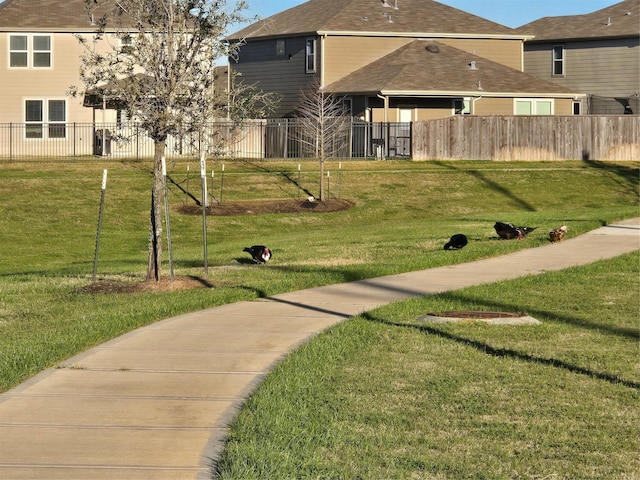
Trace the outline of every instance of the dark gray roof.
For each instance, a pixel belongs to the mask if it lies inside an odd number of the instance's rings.
[[[640,0],[626,0],[609,7],[587,14],[567,16],[546,17],[522,26],[516,29],[519,33],[535,35],[534,41],[568,40],[573,39],[608,38],[621,37],[640,37]]]
[[[86,0],[4,0],[0,5],[0,31],[9,31],[92,32],[96,30],[96,26],[92,25],[91,18],[86,8]],[[98,18],[114,9],[114,4],[109,0],[99,0],[95,10],[95,18]]]
[[[377,34],[436,33],[487,36],[519,36],[518,32],[508,27],[448,6],[432,0],[367,0],[310,0],[302,4],[257,22],[229,36],[230,40],[245,38],[249,39],[261,37],[298,35],[321,32],[346,32],[376,35]]]
[[[461,95],[470,96],[511,94],[516,95],[525,94],[573,96],[573,91],[484,58],[432,40],[415,40],[399,49],[327,86],[326,91],[333,93],[381,94],[408,95]]]

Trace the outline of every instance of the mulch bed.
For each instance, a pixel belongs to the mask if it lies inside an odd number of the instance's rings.
[[[222,204],[214,203],[210,204],[206,209],[207,215],[214,216],[229,216],[250,215],[273,214],[312,213],[326,213],[344,211],[349,209],[354,206],[353,202],[343,199],[333,199],[323,202],[316,200],[312,201],[306,200],[287,199],[289,200],[264,200],[223,202]],[[202,215],[202,206],[197,204],[188,204],[181,206],[177,209],[179,213],[187,215]]]

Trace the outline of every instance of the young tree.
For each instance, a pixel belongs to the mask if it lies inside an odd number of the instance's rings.
[[[350,131],[350,120],[344,98],[335,96],[324,91],[319,80],[315,79],[307,90],[302,91],[300,101],[297,107],[297,118],[300,123],[298,138],[301,143],[308,146],[319,161],[320,169],[320,201],[325,201],[324,176],[324,163],[327,158],[336,157],[348,146]]]
[[[132,119],[138,120],[154,142],[154,161],[149,234],[149,257],[146,280],[159,280],[162,254],[162,169],[161,160],[164,155],[168,136],[203,132],[205,124],[217,117],[227,117],[226,103],[218,98],[226,92],[215,90],[215,60],[229,56],[237,46],[229,45],[223,38],[229,25],[247,21],[241,12],[248,7],[244,0],[193,0],[85,0],[89,16],[96,25],[96,35],[77,37],[86,50],[82,57],[81,78],[84,85],[84,92],[72,86],[71,93],[101,92],[118,100]]]

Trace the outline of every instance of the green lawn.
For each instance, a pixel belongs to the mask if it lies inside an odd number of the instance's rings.
[[[232,427],[230,441],[218,467],[221,478],[605,478],[638,479],[640,372],[638,368],[639,258],[637,253],[588,266],[396,303],[344,322],[288,356],[251,398]],[[91,283],[103,168],[109,169],[98,266],[98,279],[140,283],[146,270],[151,167],[148,162],[100,161],[0,164],[0,391],[7,390],[55,363],[133,329],[167,317],[220,304],[316,286],[470,261],[546,244],[548,229],[566,224],[572,237],[616,220],[638,216],[640,163],[552,162],[542,163],[361,161],[327,162],[330,198],[350,199],[355,206],[346,212],[219,217],[207,218],[209,281],[214,287],[180,292],[112,294],[83,294],[81,288]],[[277,162],[226,162],[222,187],[222,163],[210,162],[216,176],[208,181],[212,200],[291,199],[318,193],[317,163],[302,162],[298,189],[298,164]],[[199,162],[169,164],[172,244],[176,276],[203,276],[202,217],[179,215],[178,207],[200,198]],[[430,325],[416,320],[426,312],[456,309],[522,310],[544,322],[540,326],[498,327],[480,324]],[[496,220],[538,227],[525,241],[500,241],[492,228]],[[243,246],[264,242],[274,250],[274,261],[264,268],[247,264]],[[467,234],[470,244],[460,252],[445,252],[442,247],[452,233]]]
[[[219,479],[280,479],[301,478],[332,479],[512,479],[517,478],[608,479],[635,479],[640,471],[640,371],[638,367],[640,254],[636,253],[592,265],[391,304],[342,323],[291,354],[266,379],[235,420],[217,471]],[[452,310],[524,311],[543,322],[536,326],[491,326],[481,323],[431,324],[418,320],[426,313]]]

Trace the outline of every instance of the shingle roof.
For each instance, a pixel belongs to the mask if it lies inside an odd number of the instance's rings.
[[[567,16],[546,17],[522,26],[516,29],[519,33],[535,35],[534,41],[581,39],[621,37],[640,37],[640,0],[626,0],[609,7],[587,14]]]
[[[257,22],[229,36],[228,40],[274,36],[299,35],[320,32],[343,32],[381,34],[431,33],[491,36],[520,36],[515,30],[505,26],[445,5],[433,0],[366,0],[310,0],[304,3]]]
[[[0,4],[0,31],[70,31],[74,32],[95,31],[97,26],[91,24],[91,18],[86,9],[86,0],[6,0]],[[101,16],[107,11],[114,7],[110,0],[101,0],[95,11],[95,17]]]
[[[432,40],[414,40],[414,41],[327,86],[325,90],[332,93],[386,94],[391,95],[456,95],[475,96],[479,95],[522,94],[573,96],[574,92],[565,88],[484,58]],[[475,70],[471,67],[475,61]]]

